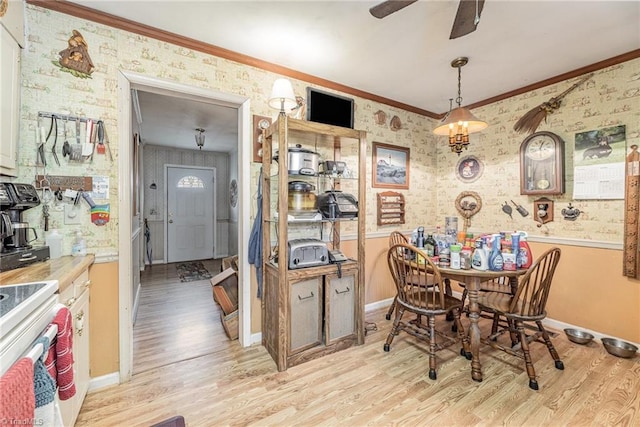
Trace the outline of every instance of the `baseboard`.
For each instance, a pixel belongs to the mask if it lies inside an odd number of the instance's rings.
[[[596,340],[600,340],[602,338],[613,338],[628,342],[627,340],[621,338],[603,334],[599,332],[583,328],[583,327],[565,323],[548,317],[543,320],[543,324],[551,329],[561,332],[566,328],[576,329],[590,333],[594,336]],[[365,305],[365,312],[367,312],[382,308],[388,308],[393,301],[392,297],[387,299]],[[462,293],[453,290],[452,295],[461,299]],[[640,347],[639,343],[629,342],[637,347]]]
[[[261,344],[262,342],[262,334],[260,331],[259,333],[251,334],[250,343],[250,345],[257,344]]]
[[[96,391],[104,388],[120,384],[120,379],[118,371],[113,373],[94,378],[91,378],[89,383],[88,392]]]

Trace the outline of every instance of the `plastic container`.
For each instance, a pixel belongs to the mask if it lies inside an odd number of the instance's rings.
[[[527,232],[520,232],[521,236],[520,235],[519,250],[516,259],[517,268],[528,269],[532,265],[533,261],[533,256],[530,248],[527,242]]]
[[[483,246],[483,242],[481,238],[476,241],[476,246],[471,259],[471,265],[473,269],[480,270],[488,270],[488,261],[486,252]]]
[[[450,248],[450,267],[453,269],[460,269],[461,267],[461,246],[456,244],[457,245],[451,245]]]
[[[84,256],[87,254],[86,243],[85,239],[84,239],[82,234],[80,231],[76,232],[76,236],[73,243],[71,253],[72,256]]]
[[[493,236],[493,242],[491,252],[488,261],[488,269],[492,271],[502,271],[503,269],[504,259],[501,250],[500,242],[501,240],[501,235],[497,234]]]
[[[46,244],[49,248],[50,254],[50,259],[56,259],[62,257],[62,250],[63,236],[59,233],[57,229],[52,229],[46,237]]]

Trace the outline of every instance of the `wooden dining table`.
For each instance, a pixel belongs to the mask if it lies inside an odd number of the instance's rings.
[[[468,270],[438,267],[442,277],[457,281],[463,283],[468,291],[470,328],[469,332],[470,344],[472,359],[471,363],[473,380],[480,382],[483,379],[479,354],[481,338],[478,322],[480,315],[480,309],[478,301],[481,283],[487,281],[503,277],[509,278],[512,284],[517,277],[526,273],[527,269],[495,271],[470,269]]]

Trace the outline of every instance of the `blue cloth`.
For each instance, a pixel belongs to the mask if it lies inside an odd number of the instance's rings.
[[[250,264],[254,265],[256,271],[257,285],[257,297],[261,299],[263,290],[262,263],[263,256],[262,245],[263,234],[262,231],[262,167],[258,177],[257,204],[256,214],[249,239],[248,258]]]
[[[43,350],[42,354],[34,364],[34,390],[36,406],[34,407],[38,408],[48,404],[54,401],[56,389],[56,384],[46,368],[44,362],[49,351],[50,343],[49,339],[45,336],[41,336],[34,344],[43,344]]]

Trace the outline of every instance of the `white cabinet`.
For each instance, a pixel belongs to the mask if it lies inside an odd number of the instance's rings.
[[[20,87],[19,81],[20,69],[20,48],[14,39],[4,27],[0,25],[0,61],[1,65],[0,70],[0,174],[12,176],[17,176],[17,144],[19,136]]]
[[[90,378],[89,337],[89,298],[90,294],[88,270],[84,270],[59,297],[59,301],[67,306],[71,312],[73,329],[73,338],[74,378],[76,393],[72,398],[59,402],[64,426],[74,426],[88,389]]]
[[[7,1],[2,1],[6,9],[4,13],[0,18],[0,23],[9,33],[19,45],[20,47],[24,47],[24,13],[25,4],[24,0],[9,0]]]

